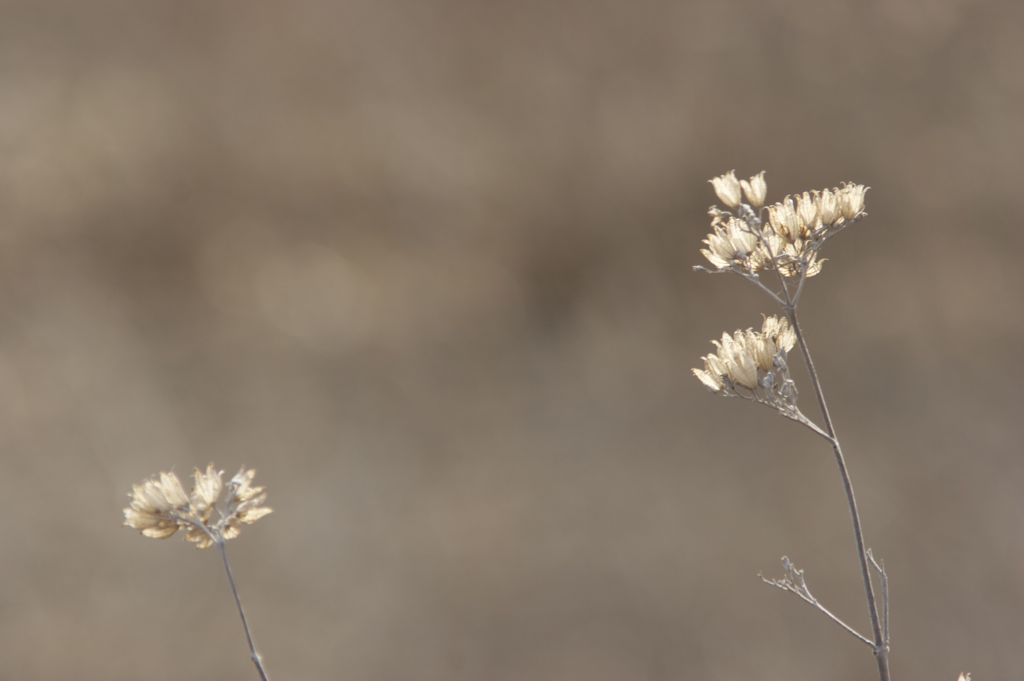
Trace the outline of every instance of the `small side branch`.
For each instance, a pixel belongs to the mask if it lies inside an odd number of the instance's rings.
[[[883,618],[882,631],[885,646],[888,650],[891,645],[890,620],[890,601],[888,577],[883,562],[877,561],[871,549],[866,549],[867,556],[872,566],[877,572],[881,581]]]
[[[782,556],[782,562],[784,574],[782,578],[772,579],[759,575],[765,583],[796,595],[806,602],[814,607],[850,634],[863,643],[874,649],[876,645],[872,640],[861,634],[824,606],[820,602],[811,592],[804,577],[804,571],[797,568],[788,557]]]
[[[800,271],[800,277],[799,282],[791,303],[794,308],[798,305],[807,279],[807,267],[801,264]]]
[[[779,292],[774,291],[763,283],[760,278],[756,273],[752,274],[742,268],[735,265],[724,269],[711,269],[700,265],[696,265],[691,268],[697,272],[712,274],[734,273],[741,276],[759,288],[764,292],[774,301],[781,306],[785,306],[785,302]]]
[[[831,443],[833,441],[832,437],[816,424],[797,410],[795,414],[782,413],[784,416],[806,427],[816,434],[823,438]]]

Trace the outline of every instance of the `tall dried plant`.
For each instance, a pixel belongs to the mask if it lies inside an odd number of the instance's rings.
[[[220,554],[235,604],[240,616],[252,660],[262,681],[270,681],[262,657],[256,648],[251,628],[245,613],[225,546],[226,541],[238,537],[242,524],[251,524],[273,511],[265,505],[266,495],[263,487],[252,486],[255,470],[243,468],[225,484],[223,480],[223,473],[210,464],[205,471],[195,469],[193,491],[188,495],[175,472],[164,472],[133,486],[130,504],[124,510],[124,525],[140,531],[145,537],[167,539],[182,530],[185,539],[200,549],[216,546]]]
[[[870,620],[871,636],[864,635],[823,605],[809,589],[803,572],[783,556],[783,576],[763,581],[799,597],[870,649],[876,659],[880,681],[890,681],[889,590],[887,572],[867,547],[849,470],[798,315],[799,304],[807,280],[819,274],[825,261],[819,254],[825,242],[867,215],[864,211],[866,186],[850,182],[834,188],[804,192],[765,206],[767,188],[763,172],[741,181],[732,170],[709,181],[722,205],[709,208],[712,230],[704,240],[701,252],[711,265],[694,267],[701,272],[737,274],[761,289],[781,308],[782,317],[766,316],[760,330],[748,329],[723,334],[720,341],[712,341],[716,351],[703,357],[704,367],[693,369],[694,375],[710,390],[722,396],[743,398],[768,406],[825,439],[833,451],[850,512],[855,546]],[[797,407],[797,387],[790,374],[786,353],[798,345],[820,410],[821,425],[808,417]],[[878,576],[880,595],[872,578],[873,571]]]

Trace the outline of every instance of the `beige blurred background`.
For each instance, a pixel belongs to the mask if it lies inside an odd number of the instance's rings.
[[[1019,208],[1024,170],[1024,12],[1018,2],[931,2],[474,2],[467,0],[305,2],[4,2],[0,11],[0,457],[0,678],[109,680],[255,679],[216,554],[142,538],[119,524],[131,483],[162,469],[256,466],[276,511],[229,546],[258,640],[274,679],[554,681],[872,679],[871,653],[796,599],[759,583],[789,554],[827,605],[867,630],[846,508],[830,452],[818,439],[765,409],[711,396],[687,373],[721,331],[757,323],[770,301],[739,280],[692,273],[713,195],[706,179],[725,170],[768,171],[769,198],[850,179],[870,185],[867,220],[829,244],[825,271],[806,292],[803,315],[858,488],[870,542],[892,574],[895,678],[949,680],[968,670],[979,680],[1016,678],[1024,660],[1024,463],[1022,457],[1023,228]]]

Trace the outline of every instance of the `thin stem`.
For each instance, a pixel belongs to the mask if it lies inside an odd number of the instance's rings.
[[[741,272],[746,279],[759,287],[768,295],[779,304],[785,306],[785,301],[775,292],[762,283],[757,275],[751,275]]]
[[[771,579],[760,576],[763,582],[794,594],[817,609],[842,628],[863,643],[873,648],[874,644],[871,640],[856,630],[828,609],[811,593],[802,578],[802,571],[797,573],[799,581],[795,583],[789,575],[781,579]],[[793,566],[787,566],[787,572]],[[784,558],[784,564],[789,560]]]
[[[797,306],[801,297],[807,277],[807,268],[802,266],[800,272],[800,280],[795,293],[792,299],[792,304],[795,308]]]
[[[865,545],[860,517],[848,468],[831,418],[818,375],[815,368],[799,322],[795,306],[791,302],[786,308],[786,312],[802,352],[825,424],[825,429],[831,439],[836,461],[839,469],[851,516],[856,543],[857,555],[860,565],[874,638],[874,650],[881,681],[890,681],[889,652],[882,629],[875,595],[870,572],[869,559]]]
[[[694,271],[711,274],[718,274],[733,273],[738,274],[750,282],[757,286],[777,303],[781,306],[785,306],[787,302],[774,291],[761,282],[757,274],[751,274],[734,265],[727,269],[709,269],[701,265],[692,266]]]
[[[224,539],[219,539],[216,543],[222,557],[229,584],[241,619],[250,653],[250,657],[254,664],[262,681],[269,681],[269,677],[263,665],[262,657],[256,649],[250,626],[240,599],[232,569],[227,554]]]
[[[881,581],[882,595],[882,608],[883,614],[882,631],[887,649],[891,644],[890,617],[890,601],[888,576],[883,563],[879,562],[875,557],[871,549],[867,549],[867,554],[870,561],[873,566],[878,573]]]
[[[798,411],[794,414],[780,411],[783,416],[799,424],[804,426],[813,432],[831,443],[832,439],[827,433],[816,424]],[[774,406],[767,402],[761,402],[769,406]]]
[[[811,420],[800,414],[800,416],[792,419],[803,425],[813,432],[831,443],[832,441],[832,437]]]

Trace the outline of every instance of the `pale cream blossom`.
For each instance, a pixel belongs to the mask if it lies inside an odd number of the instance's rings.
[[[693,368],[691,371],[705,386],[714,392],[718,392],[722,390],[723,384],[721,381],[721,375],[717,373],[706,370],[708,369]]]
[[[789,196],[784,201],[773,205],[768,208],[769,223],[777,235],[791,242],[805,237],[805,227],[796,209],[793,201]]]
[[[273,511],[268,507],[263,506],[266,500],[266,494],[263,487],[255,487],[251,485],[255,472],[251,469],[247,470],[243,468],[228,482],[229,497],[228,506],[234,510],[225,526],[224,531],[225,538],[233,538],[239,534],[239,524],[251,524]]]
[[[817,202],[818,214],[822,222],[827,225],[833,224],[841,216],[837,195],[835,191],[828,189],[823,189],[817,195]]]
[[[746,180],[738,181],[733,170],[711,180],[717,195],[728,210],[715,206],[709,209],[712,231],[705,238],[701,252],[717,272],[734,271],[755,280],[761,270],[777,270],[784,278],[813,277],[820,273],[826,259],[818,255],[825,241],[864,216],[866,186],[848,182],[830,189],[807,191],[785,197],[775,204],[764,206],[766,187],[763,171]],[[741,203],[744,196],[749,203]]]
[[[213,506],[220,495],[223,486],[222,479],[222,472],[215,470],[213,464],[209,464],[205,472],[195,469],[194,474],[194,488],[191,498],[193,506],[199,511],[204,512]]]
[[[704,362],[704,368],[695,368],[691,371],[706,387],[717,393],[728,396],[736,395],[768,404],[785,411],[795,409],[796,390],[789,376],[785,356],[795,346],[796,338],[786,318],[769,316],[765,318],[760,330],[747,329],[723,334],[720,341],[712,341],[716,351],[701,358]]]
[[[796,212],[804,229],[808,232],[814,231],[814,227],[818,222],[818,207],[815,199],[810,193],[805,191],[796,198]]]
[[[189,501],[180,481],[174,473],[162,473],[156,478],[146,480],[139,484],[133,486],[131,505],[124,509],[125,524],[141,531],[144,536],[155,538],[165,538],[173,535],[179,527],[173,515],[183,509],[187,509]]]
[[[224,486],[223,473],[210,464],[205,471],[197,469],[193,472],[194,484],[191,494],[186,494],[177,476],[172,472],[164,472],[133,487],[130,504],[124,511],[125,525],[138,530],[145,536],[155,538],[168,538],[180,530],[184,532],[186,540],[203,549],[238,535],[240,524],[251,524],[272,511],[263,505],[267,497],[262,488],[250,485],[256,471],[243,469]]]
[[[713,222],[713,230],[704,240],[705,248],[700,251],[710,263],[720,270],[736,266],[751,272],[759,270],[763,260],[763,255],[759,250],[759,236],[740,218],[731,217],[726,220],[716,216]]]
[[[740,205],[742,197],[741,192],[741,185],[735,175],[735,171],[731,170],[723,175],[716,177],[709,181],[713,186],[715,192],[719,199],[727,206],[734,209]]]
[[[755,208],[759,209],[764,205],[767,189],[764,177],[766,171],[762,171],[757,174],[752,176],[747,180],[741,180],[740,183],[743,193],[749,204]]]
[[[856,184],[852,183],[846,183],[838,190],[840,210],[843,216],[846,220],[851,220],[860,216],[864,209],[866,192],[869,188],[863,185]]]

